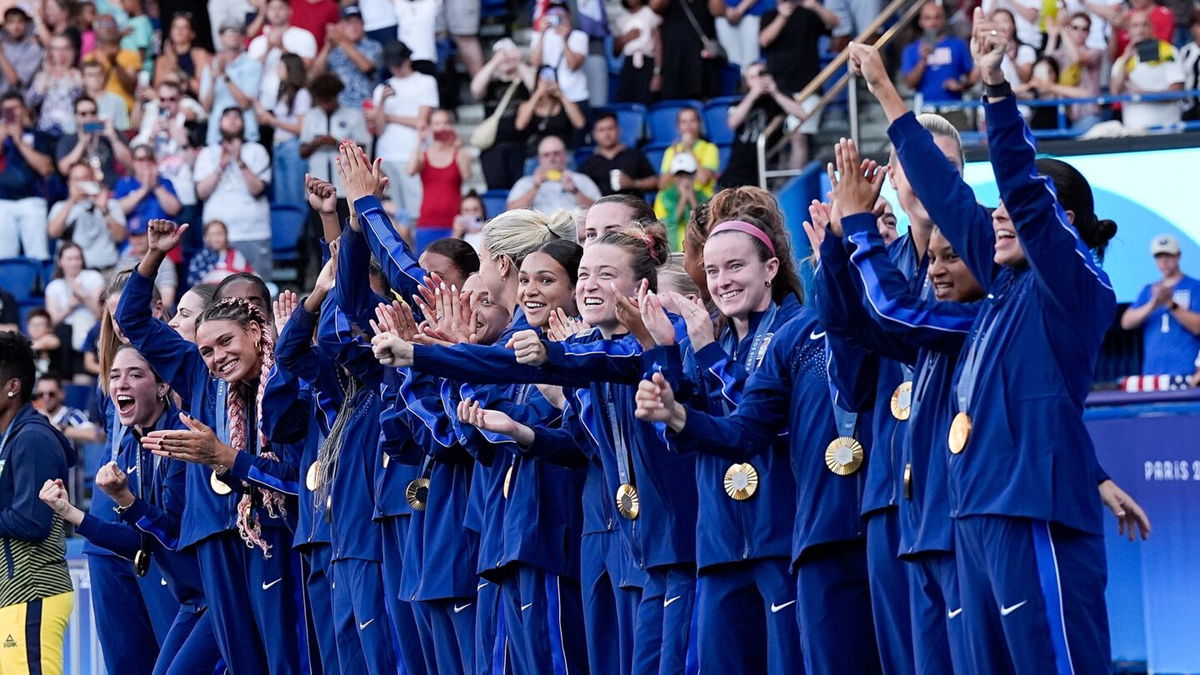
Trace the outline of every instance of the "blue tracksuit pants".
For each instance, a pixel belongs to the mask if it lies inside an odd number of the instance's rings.
[[[612,673],[618,675],[632,675],[634,662],[647,664],[639,673],[656,672],[659,640],[644,641],[644,648],[638,654],[635,645],[634,626],[641,589],[633,586],[624,586],[624,569],[630,565],[623,553],[623,542],[618,531],[585,534],[581,539],[581,582],[583,601],[583,615],[587,644],[589,670],[593,673]]]
[[[794,674],[802,661],[799,630],[796,615],[796,586],[786,558],[767,558],[716,566],[701,571],[697,581],[699,663],[703,672]]]
[[[397,671],[391,628],[384,598],[381,566],[379,562],[354,559],[335,560],[330,567],[333,573],[332,595],[335,620],[339,626],[349,622],[348,630],[338,632],[338,654],[342,673],[356,675],[364,671],[372,675],[394,675]]]
[[[909,582],[915,670],[920,675],[934,675],[953,672],[968,672],[973,660],[966,651],[965,636],[963,632],[962,609],[959,596],[955,556],[948,552],[925,552],[906,559]]]
[[[908,592],[908,579],[905,564],[897,555],[900,550],[898,508],[890,507],[872,512],[866,518],[868,572],[875,637],[884,671],[890,675],[914,675],[913,639]]]
[[[406,675],[425,675],[427,671],[423,648],[412,604],[400,599],[399,592],[403,566],[404,543],[407,539],[407,530],[411,519],[407,516],[397,516],[379,520],[383,537],[382,556],[382,577],[385,604],[392,628],[392,639],[395,651]]]
[[[868,581],[865,541],[856,540],[823,544],[807,548],[796,565],[797,597],[796,609],[806,672],[821,675],[828,673],[855,673],[865,675],[883,672],[875,641]]]
[[[518,675],[566,675],[587,671],[586,647],[584,643],[582,599],[578,583],[527,565],[519,565],[500,585],[500,602],[508,645],[507,651],[512,672]]]
[[[639,607],[636,628],[639,634],[643,631],[658,635],[660,647],[657,674],[662,675],[691,675],[698,671],[698,655],[696,645],[697,630],[695,608],[696,570],[693,565],[660,566],[647,571],[647,581]]]
[[[157,657],[159,641],[151,619],[150,612],[144,600],[132,565],[128,560],[111,555],[87,554],[87,562],[91,584],[91,598],[97,635],[108,672],[113,675],[152,673]]]
[[[331,582],[329,567],[332,548],[328,543],[310,544],[307,551],[301,554],[302,571],[305,581],[305,599],[307,628],[307,640],[310,668],[314,675],[339,675],[341,671],[338,662],[336,634],[333,617]]]

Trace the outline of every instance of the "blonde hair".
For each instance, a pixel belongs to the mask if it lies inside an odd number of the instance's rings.
[[[576,224],[570,211],[559,209],[549,216],[531,209],[513,209],[500,214],[487,223],[482,232],[481,249],[494,260],[506,255],[518,268],[526,256],[550,241],[561,239],[576,241]]]
[[[940,115],[932,113],[923,113],[915,117],[918,123],[935,137],[943,137],[951,139],[954,143],[956,154],[960,168],[965,164],[965,160],[962,140],[959,132],[950,121]]]

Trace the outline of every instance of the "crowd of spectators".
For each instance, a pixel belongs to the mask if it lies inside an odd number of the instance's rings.
[[[757,142],[771,128],[774,142],[796,129],[786,161],[800,168],[819,122],[814,93],[800,96],[834,52],[874,22],[881,0],[542,0],[514,7],[519,15],[486,49],[480,38],[482,0],[210,0],[201,12],[177,0],[4,0],[0,40],[0,260],[21,256],[45,263],[45,279],[34,291],[43,306],[36,312],[27,298],[0,291],[0,325],[20,326],[37,341],[44,371],[86,376],[105,287],[115,272],[134,263],[146,251],[146,223],[162,216],[194,225],[156,281],[168,312],[186,288],[250,270],[271,281],[276,264],[271,226],[276,213],[306,213],[304,174],[331,181],[344,197],[334,166],[338,142],[346,137],[370,148],[390,178],[387,206],[416,247],[449,235],[476,243],[489,208],[582,209],[606,194],[646,199],[678,249],[686,220],[717,188],[758,183]],[[1056,98],[1196,88],[1200,73],[1200,24],[1190,0],[1159,6],[1151,0],[1076,0],[984,0],[983,9],[1017,39],[1004,66],[1022,97]],[[973,6],[930,1],[920,9],[916,39],[901,48],[897,65],[904,83],[928,104],[955,103],[978,83],[963,36]],[[1140,128],[1200,117],[1200,103],[1129,102],[1118,111],[1127,126]],[[630,135],[617,104],[653,104],[681,100],[666,125]],[[466,139],[456,131],[457,104],[481,102],[484,122]],[[1103,121],[1112,111],[1087,102],[1070,106],[1069,117],[1080,131]],[[719,98],[718,116],[704,102],[736,90],[739,98]],[[499,202],[482,199],[483,190],[508,196]],[[460,75],[468,86],[447,95]]]

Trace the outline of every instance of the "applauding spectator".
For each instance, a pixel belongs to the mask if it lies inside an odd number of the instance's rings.
[[[343,84],[334,74],[325,73],[313,78],[309,89],[314,105],[305,116],[300,136],[300,155],[307,160],[308,173],[325,182],[330,182],[337,188],[339,197],[346,196],[334,167],[341,139],[349,139],[365,146],[371,139],[361,107],[340,105]]]
[[[342,22],[328,26],[325,42],[313,63],[312,71],[317,74],[329,72],[336,76],[344,86],[337,101],[341,106],[359,109],[370,99],[373,83],[377,81],[378,65],[382,56],[382,44],[366,36],[361,9],[356,5],[349,5],[342,9]]]
[[[533,69],[523,60],[521,52],[511,39],[503,38],[495,43],[492,57],[472,79],[470,86],[472,95],[484,103],[484,114],[490,118],[502,104],[504,108],[498,115],[496,134],[492,146],[482,149],[479,158],[487,185],[491,189],[508,189],[521,177],[526,153],[525,132],[516,128],[516,119],[521,102],[529,99],[535,76]]]
[[[34,76],[26,96],[28,102],[39,109],[37,124],[37,129],[53,136],[57,136],[75,131],[74,107],[73,102],[83,91],[83,79],[79,69],[75,68],[75,52],[69,39],[65,36],[52,36],[43,66]],[[114,96],[116,104],[114,110],[122,116],[128,115],[123,100]],[[99,81],[102,88],[102,76]]]
[[[207,67],[212,57],[210,53],[196,44],[196,33],[194,28],[192,15],[188,13],[178,13],[171,20],[168,35],[162,46],[162,50],[155,64],[153,83],[156,87],[169,79],[179,82],[187,95],[194,97],[199,96],[200,86],[200,75]]]
[[[693,210],[707,201],[709,195],[696,188],[695,177],[698,167],[694,157],[686,153],[679,153],[672,159],[669,184],[661,192],[663,206],[667,214],[662,220],[666,226],[671,249],[677,251],[682,250],[684,232]]]
[[[527,134],[527,154],[532,155],[544,138],[554,136],[566,142],[568,148],[573,148],[581,130],[585,128],[586,117],[580,106],[565,96],[556,81],[554,72],[543,68],[539,74],[536,87],[531,97],[518,106],[515,122],[516,130]]]
[[[1175,49],[1171,44],[1155,37],[1151,34],[1150,15],[1144,12],[1135,12],[1129,17],[1128,26],[1130,41],[1123,54],[1113,63],[1109,89],[1114,94],[1143,94],[1182,90],[1184,74]],[[1134,130],[1143,130],[1150,127],[1177,124],[1181,119],[1181,111],[1178,101],[1125,102],[1122,107],[1122,120],[1125,127]]]
[[[23,249],[24,256],[42,260],[50,258],[46,229],[47,204],[42,195],[42,180],[53,172],[53,163],[48,155],[49,137],[31,128],[29,112],[20,93],[11,91],[0,97],[0,145],[4,167],[0,174],[0,258],[18,257]]]
[[[410,160],[407,169],[408,174],[419,176],[422,184],[423,198],[419,216],[416,223],[415,250],[420,253],[432,241],[450,236],[461,197],[462,184],[471,177],[470,155],[461,151],[462,144],[455,131],[451,114],[448,110],[438,109],[431,114],[429,126],[423,131],[424,149],[419,148]]]
[[[744,78],[747,90],[746,96],[728,112],[727,125],[736,132],[728,164],[721,175],[720,184],[722,188],[759,184],[757,157],[757,141],[775,117],[786,114],[804,121],[807,113],[804,107],[794,99],[780,91],[775,80],[762,62],[747,67]],[[800,166],[806,163],[804,157],[797,161]],[[768,139],[768,144],[776,142],[777,138]],[[802,147],[807,150],[807,142]],[[810,133],[816,133],[815,127]]]
[[[75,132],[62,136],[57,143],[55,155],[57,168],[65,176],[76,163],[87,163],[98,173],[94,178],[110,188],[115,185],[120,173],[117,166],[128,167],[131,163],[131,154],[123,138],[117,132],[111,123],[98,120],[98,105],[90,97],[82,96],[75,101]]]
[[[267,107],[273,107],[278,98],[281,80],[277,66],[283,54],[290,53],[302,57],[305,68],[310,65],[318,51],[315,37],[307,30],[290,24],[292,10],[288,0],[268,0],[265,13],[266,24],[262,28],[262,34],[252,39],[247,49],[249,56],[262,64],[260,94],[259,100]]]
[[[0,92],[11,88],[23,90],[31,83],[43,60],[43,48],[30,30],[30,17],[18,4],[4,11],[2,29],[0,29]]]
[[[227,229],[224,223],[218,220],[212,220],[205,225],[203,234],[204,248],[193,257],[189,266],[187,280],[189,286],[205,283],[218,283],[228,276],[238,273],[255,271],[248,263],[242,253],[228,246]]]
[[[1184,275],[1180,267],[1181,251],[1178,241],[1172,235],[1161,235],[1152,239],[1150,251],[1163,278],[1144,287],[1137,298],[1121,316],[1121,326],[1126,330],[1142,329],[1144,356],[1142,372],[1146,375],[1189,375],[1194,371],[1193,363],[1200,351],[1200,280]]]
[[[274,106],[269,109],[256,101],[256,110],[259,123],[273,128],[273,203],[302,206],[307,202],[303,188],[306,163],[300,152],[300,134],[305,116],[312,104],[310,93],[305,85],[308,79],[303,60],[298,56],[289,53],[283,55],[276,66],[280,80],[278,96]]]
[[[779,90],[789,97],[797,94],[817,76],[821,68],[818,46],[821,37],[829,34],[831,28],[837,25],[839,20],[836,14],[826,9],[816,0],[782,0],[777,7],[766,12],[762,17],[763,27],[757,39],[763,49],[766,62],[766,72],[772,76]],[[814,95],[803,104],[815,106],[820,97]]]
[[[514,184],[507,201],[508,209],[530,208],[549,215],[560,209],[586,208],[601,196],[598,187],[586,175],[566,170],[566,147],[562,140],[554,136],[547,136],[539,143],[537,155],[538,165],[532,176],[524,176]]]
[[[134,93],[136,88],[138,74],[143,64],[141,55],[137,52],[122,48],[120,44],[122,36],[115,19],[108,15],[98,15],[93,24],[96,44],[94,49],[86,56],[87,60],[96,61],[104,67],[107,73],[105,84],[106,90],[119,96],[125,101],[127,111],[134,103]]]
[[[407,223],[419,212],[422,195],[420,177],[409,175],[404,169],[420,143],[420,131],[428,124],[431,111],[438,106],[437,82],[434,78],[413,70],[412,53],[403,42],[394,41],[384,46],[384,61],[393,76],[376,88],[373,94],[375,128],[381,131],[376,144],[376,155],[383,159],[384,170],[390,179],[390,195],[396,207],[398,220]]]
[[[905,47],[902,57],[901,73],[904,84],[920,94],[926,103],[934,103],[960,100],[965,89],[970,86],[973,63],[969,48],[962,39],[945,33],[946,16],[943,6],[935,0],[929,0],[922,5],[919,15],[919,25],[923,33],[921,38]]]
[[[1092,18],[1086,11],[1068,15],[1060,13],[1057,21],[1047,21],[1048,37],[1047,54],[1054,58],[1059,68],[1058,84],[1079,90],[1073,92],[1083,99],[1100,95],[1101,69],[1104,57],[1103,50],[1088,46],[1087,41],[1092,25]],[[1069,110],[1069,116],[1073,124],[1072,129],[1081,133],[1100,121],[1100,109],[1096,104],[1073,104]],[[1075,96],[1058,96],[1064,98]]]
[[[602,112],[597,117],[593,127],[593,139],[596,145],[595,152],[579,166],[580,172],[588,176],[599,188],[602,196],[618,193],[623,193],[641,197],[643,193],[658,190],[658,177],[645,155],[639,150],[625,146],[622,142],[616,114],[612,112]]]
[[[154,150],[150,145],[138,145],[133,150],[133,168],[132,175],[121,178],[115,188],[114,197],[125,215],[129,231],[146,231],[145,223],[153,219],[172,219],[180,213],[182,206],[171,181],[159,173]]]
[[[99,121],[110,121],[116,130],[124,132],[130,128],[129,110],[126,105],[124,98],[107,90],[105,84],[107,76],[105,67],[97,61],[85,61],[80,68],[82,73],[83,93],[93,99],[97,104]],[[78,94],[70,96],[71,104],[65,109],[66,117],[70,118],[69,126],[64,126],[62,133],[68,133],[75,130],[74,115],[74,101]],[[50,45],[53,52],[55,41],[66,39],[62,36],[55,36]]]
[[[168,79],[158,86],[158,99],[145,104],[140,133],[132,141],[133,146],[148,145],[152,157],[157,160],[157,167],[161,179],[169,183],[172,191],[182,205],[178,217],[181,222],[191,222],[195,217],[196,197],[192,169],[191,143],[188,124],[203,114],[203,108],[194,100],[183,97],[183,93],[175,81]],[[138,162],[136,149],[133,154],[135,169]]]
[[[49,312],[42,308],[35,308],[27,314],[25,333],[31,342],[36,357],[35,366],[40,375],[60,368],[64,373],[73,370],[77,357],[70,346],[72,328],[68,324],[56,328]]]
[[[107,271],[117,263],[117,245],[126,238],[124,213],[116,200],[111,199],[109,189],[99,182],[92,166],[82,162],[70,166],[67,173],[68,199],[56,203],[50,208],[47,228],[50,237],[72,241],[81,248],[82,254],[90,269]]]
[[[213,122],[229,107],[238,107],[244,111],[243,123],[245,139],[256,142],[259,138],[257,120],[254,114],[254,102],[258,100],[262,81],[263,65],[243,51],[244,29],[240,23],[229,23],[221,27],[220,39],[221,49],[201,77],[200,101],[210,117],[205,144],[212,145],[221,141],[220,125]]]
[[[265,279],[271,279],[272,265],[270,207],[266,195],[269,187],[270,165],[268,154],[261,144],[244,140],[243,110],[231,106],[219,118],[220,143],[204,147],[196,157],[194,169],[197,197],[204,201],[202,221],[221,220],[227,225],[229,243],[244,255],[254,269]]]
[[[670,215],[662,203],[662,190],[673,182],[675,173],[672,169],[674,157],[679,154],[691,154],[695,159],[694,181],[696,189],[702,193],[706,200],[713,195],[719,166],[719,152],[717,146],[701,137],[701,122],[699,112],[690,106],[679,110],[676,121],[677,139],[665,152],[659,170],[659,186],[660,192],[655,201],[654,208],[657,218],[664,219]]]
[[[97,271],[86,268],[84,255],[79,245],[68,241],[59,247],[53,279],[45,288],[46,307],[55,326],[69,326],[71,347],[76,351],[80,351],[88,332],[97,321],[101,311],[100,296],[105,287],[104,277]]]

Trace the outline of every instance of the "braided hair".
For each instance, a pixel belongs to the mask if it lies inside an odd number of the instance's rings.
[[[243,298],[231,297],[216,302],[199,315],[196,322],[197,328],[209,321],[233,321],[246,331],[257,323],[261,337],[259,345],[260,369],[255,401],[256,419],[262,420],[262,402],[269,374],[274,365],[274,339],[270,323],[254,305]],[[246,402],[249,394],[247,383],[237,382],[229,385],[226,402],[230,433],[229,444],[239,452],[252,452],[247,439]],[[261,549],[265,557],[269,558],[271,545],[263,539],[258,515],[254,513],[251,492],[246,492],[238,503],[236,523],[240,534],[248,547]],[[285,498],[280,492],[259,488],[263,507],[271,519],[286,517]],[[273,452],[264,449],[270,443],[258,430],[259,456],[278,461],[278,457]]]

